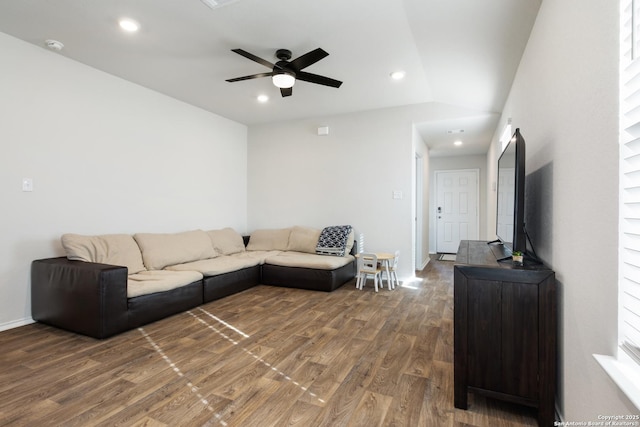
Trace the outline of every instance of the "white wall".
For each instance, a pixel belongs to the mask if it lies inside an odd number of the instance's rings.
[[[414,160],[411,122],[405,122],[403,127],[392,114],[380,112],[338,116],[319,120],[299,121],[251,127],[249,131],[249,208],[248,221],[250,229],[287,227],[293,225],[303,225],[321,228],[328,225],[351,224],[358,233],[364,233],[366,250],[391,251],[399,249],[401,253],[399,274],[404,277],[414,275],[411,263],[412,243],[412,164]],[[321,125],[330,126],[329,136],[317,136],[317,127]],[[402,191],[403,199],[392,199],[393,190]]]
[[[555,0],[543,2],[504,111],[501,123],[511,116],[514,128],[520,127],[527,145],[526,221],[538,255],[556,272],[559,288],[559,386],[558,407],[565,421],[598,421],[597,415],[639,413],[609,379],[593,358],[592,353],[615,354],[617,337],[617,308],[618,98],[618,2],[613,0],[594,0],[587,3],[579,0]],[[494,146],[490,163],[495,175],[495,157],[499,151]],[[493,143],[498,144],[496,135]]]
[[[59,239],[61,234],[68,232],[89,234],[180,231],[197,228],[205,229],[231,226],[242,232],[246,231],[246,187],[247,127],[241,125],[75,62],[57,54],[0,33],[0,51],[4,57],[0,73],[0,193],[2,200],[0,255],[0,330],[30,322],[30,264],[33,259],[62,255]],[[34,192],[22,192],[21,180],[26,177],[33,178]]]
[[[497,239],[496,230],[497,196],[497,166],[498,160],[502,153],[502,144],[499,140],[506,125],[509,118],[505,118],[504,114],[498,125],[492,142],[486,156],[486,170],[487,172],[485,188],[487,196],[487,211],[486,220],[487,240],[493,240]],[[512,133],[516,131],[513,128]]]
[[[428,104],[385,109],[344,115],[255,126],[249,128],[249,148],[248,217],[249,229],[286,227],[296,224],[321,228],[328,225],[352,224],[357,232],[365,234],[365,249],[373,251],[401,250],[399,274],[406,278],[414,275],[412,259],[414,251],[412,196],[414,189],[415,150],[413,136],[413,123],[457,117],[461,114],[459,110],[438,108]],[[317,136],[318,126],[330,126],[329,136]],[[403,199],[392,199],[393,190],[402,191]]]
[[[436,183],[435,174],[440,171],[467,169],[477,169],[479,172],[479,180],[478,187],[479,191],[478,204],[478,223],[479,227],[478,231],[480,240],[487,240],[487,232],[485,214],[487,211],[487,192],[486,175],[487,161],[485,155],[474,155],[470,156],[457,156],[435,157],[430,158],[430,189],[432,196],[429,202],[429,211],[434,214],[430,216],[430,232],[429,251],[436,254],[437,248],[436,216],[437,203],[436,196],[437,192],[435,187]]]

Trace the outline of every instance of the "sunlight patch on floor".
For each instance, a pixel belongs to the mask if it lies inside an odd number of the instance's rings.
[[[209,411],[213,413],[214,417],[219,421],[221,425],[225,426],[229,425],[222,419],[222,417],[219,413],[215,413],[214,409],[211,407],[208,401],[199,391],[198,387],[193,384],[175,364],[165,353],[160,347],[147,333],[144,329],[140,327],[138,329],[147,341],[169,366],[175,372],[178,377],[185,379],[187,387],[196,395],[201,402]]]
[[[232,325],[220,319],[211,313],[199,307],[198,309],[205,314],[218,322],[222,324],[226,327],[241,335],[245,338],[249,338],[250,336],[240,330],[236,328]]]
[[[326,403],[324,399],[319,398],[316,394],[308,390],[308,388],[299,383],[283,372],[259,356],[255,354],[245,347],[241,350],[252,357],[257,361],[268,367],[273,371],[279,374],[281,377],[290,382],[322,403]],[[188,311],[186,312],[195,318],[209,329],[213,331],[235,345],[240,343],[228,336],[192,312]],[[239,331],[240,330],[227,323],[220,320],[223,324],[229,325],[229,328],[235,331]],[[202,311],[209,314],[206,310],[200,309]],[[247,337],[250,335],[243,334]],[[210,315],[217,319],[214,315]]]
[[[424,279],[416,276],[413,276],[402,281],[399,286],[403,288],[411,289],[414,290],[418,290],[420,285],[424,282]]]

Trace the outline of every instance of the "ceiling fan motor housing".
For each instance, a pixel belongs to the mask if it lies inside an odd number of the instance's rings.
[[[292,53],[289,49],[278,49],[276,52],[276,56],[280,61],[276,62],[275,66],[273,69],[273,75],[282,74],[286,74],[292,76],[295,80],[296,76],[296,71],[290,66],[289,59],[291,59]],[[287,84],[286,88],[287,87],[292,87]]]
[[[286,49],[278,49],[276,52],[276,57],[282,61],[287,61],[291,59],[292,53],[290,50]]]

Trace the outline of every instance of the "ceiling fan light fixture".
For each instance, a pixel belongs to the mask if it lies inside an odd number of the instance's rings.
[[[295,83],[295,78],[292,74],[285,72],[281,73],[277,73],[272,76],[272,80],[274,85],[279,88],[284,89],[293,87]]]

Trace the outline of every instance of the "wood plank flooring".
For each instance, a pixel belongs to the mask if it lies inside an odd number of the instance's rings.
[[[536,426],[535,410],[470,395],[469,411],[453,408],[453,308],[452,263],[432,260],[416,281],[390,291],[383,289],[376,294],[370,281],[362,292],[355,289],[354,281],[331,293],[260,286],[100,342],[37,323],[0,333],[0,425],[23,426],[335,426]]]

